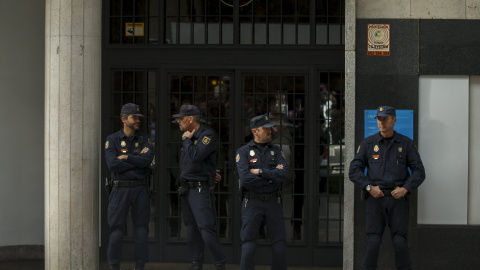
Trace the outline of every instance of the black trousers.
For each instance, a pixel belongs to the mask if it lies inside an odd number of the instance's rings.
[[[395,262],[397,269],[408,270],[410,267],[407,242],[408,216],[408,205],[406,196],[399,199],[389,196],[376,199],[370,196],[366,202],[366,221],[367,247],[362,269],[367,270],[376,269],[379,250],[386,224],[389,226],[395,253]]]

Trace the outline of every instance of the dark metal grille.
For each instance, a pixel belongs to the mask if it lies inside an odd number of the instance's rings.
[[[217,168],[222,176],[222,181],[216,184],[214,192],[216,198],[217,232],[222,242],[231,242],[234,236],[232,229],[233,209],[235,196],[230,181],[234,179],[230,174],[236,165],[232,162],[235,149],[232,149],[233,141],[233,117],[230,105],[231,86],[230,81],[232,74],[223,72],[216,73],[192,73],[172,74],[168,76],[169,89],[168,96],[170,104],[169,125],[167,144],[168,157],[167,162],[167,169],[170,179],[169,190],[166,195],[169,199],[166,220],[169,241],[185,241],[187,229],[183,224],[180,212],[180,202],[175,183],[180,174],[179,165],[179,160],[181,144],[181,132],[178,125],[170,115],[177,114],[182,104],[195,104],[202,112],[201,121],[203,125],[214,130],[217,134],[218,144]]]
[[[287,242],[306,243],[304,227],[306,218],[303,214],[303,208],[305,197],[305,184],[306,178],[305,157],[306,153],[305,140],[305,108],[307,87],[307,76],[303,74],[244,74],[243,79],[243,103],[242,116],[244,144],[253,139],[249,124],[250,119],[256,115],[265,114],[269,116],[271,121],[277,125],[272,130],[272,142],[282,148],[287,160],[290,171],[290,175],[283,185],[285,222],[287,227]],[[269,244],[268,239],[264,229],[260,229],[260,239],[265,239],[264,244]]]
[[[110,0],[108,3],[110,44],[206,45],[344,45],[345,0]]]
[[[123,127],[120,118],[120,112],[123,105],[127,103],[134,103],[141,106],[141,112],[145,117],[141,117],[141,131],[150,135],[152,143],[155,145],[156,139],[156,127],[158,124],[155,112],[156,109],[157,69],[111,69],[110,99],[109,97],[110,105],[108,134],[114,133]],[[151,213],[149,227],[149,238],[154,239],[158,235],[157,229],[159,220],[153,195],[150,200],[151,206]],[[127,229],[126,240],[134,240],[134,227],[131,220],[130,211],[127,221]],[[156,186],[154,192],[159,191]]]
[[[316,115],[316,132],[318,139],[316,145],[318,161],[317,160],[318,191],[316,200],[319,206],[317,225],[318,229],[317,241],[319,244],[328,243],[339,243],[343,242],[343,201],[344,187],[343,183],[344,173],[344,76],[343,72],[319,72],[319,88],[316,94],[316,100],[319,101],[318,111]]]

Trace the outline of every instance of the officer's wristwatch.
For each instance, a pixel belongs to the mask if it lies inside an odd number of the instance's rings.
[[[365,187],[366,191],[370,191],[371,189],[371,185],[370,184]]]
[[[264,171],[260,168],[258,172],[259,172],[259,175],[262,175],[263,172]]]

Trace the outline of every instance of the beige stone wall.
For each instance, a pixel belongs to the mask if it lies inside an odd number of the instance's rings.
[[[366,0],[356,0],[357,19],[372,18],[384,18],[403,19],[407,18],[416,19],[480,19],[480,0],[380,0],[376,1]]]

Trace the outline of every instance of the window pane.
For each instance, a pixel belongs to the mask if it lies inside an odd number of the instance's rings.
[[[133,14],[133,1],[135,0],[123,0],[122,3],[122,15],[125,16],[132,16]]]
[[[296,0],[283,0],[282,3],[282,15],[286,16],[291,15],[295,15],[296,13]]]
[[[208,22],[207,24],[208,26],[208,44],[218,44],[220,43],[219,36],[220,38],[219,23],[219,18],[217,17],[209,17],[207,18]]]
[[[298,44],[310,44],[310,18],[308,17],[302,17],[298,18]]]
[[[110,15],[113,16],[117,16],[121,15],[121,13],[122,1],[114,0],[110,0]]]
[[[134,12],[135,16],[143,16],[147,15],[146,4],[146,2],[149,0],[134,0],[135,2],[135,7]]]
[[[281,44],[281,27],[282,29],[281,18],[276,17],[278,18],[271,18],[268,26],[269,30],[269,44]]]
[[[222,38],[222,44],[233,44],[234,42],[233,22],[233,19],[230,17],[225,17],[223,18],[222,19],[222,30],[221,34]]]
[[[295,18],[288,18],[288,17],[283,19],[283,44],[296,44],[296,36],[297,38],[296,31],[296,22]]]
[[[323,45],[327,44],[328,40],[327,41],[328,26],[326,18],[318,17],[320,18],[316,18],[316,44]]]
[[[252,39],[252,28],[253,26],[251,22],[251,18],[247,17],[241,17],[240,20],[240,43],[243,44],[252,44],[253,40]]]
[[[419,141],[418,139],[419,151],[425,168],[429,168],[427,178],[418,189],[418,224],[467,224],[468,194],[468,156],[469,148],[468,143],[457,143],[461,142],[468,142],[469,88],[469,76],[421,76],[419,80],[419,118],[422,124],[418,126]],[[445,110],[446,106],[456,108],[456,114],[452,114]],[[448,155],[439,154],[439,144],[443,153],[448,153]],[[452,157],[455,157],[455,166],[452,166]],[[455,136],[455,140],[447,139]],[[434,136],[441,133],[443,136]],[[460,115],[466,117],[458,117]],[[436,181],[428,181],[434,179]]]
[[[174,0],[163,0],[166,1],[165,8],[165,14],[168,16],[174,16],[179,14],[179,3],[182,1]]]

